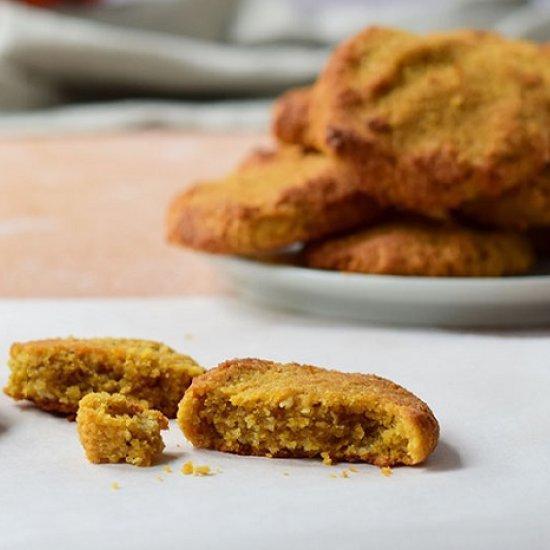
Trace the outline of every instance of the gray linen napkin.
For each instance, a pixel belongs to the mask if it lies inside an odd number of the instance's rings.
[[[153,124],[218,129],[265,126],[271,97],[285,89],[312,81],[324,63],[330,47],[350,34],[369,24],[389,24],[421,31],[459,27],[495,28],[514,36],[526,36],[540,40],[550,38],[550,12],[527,0],[457,0],[417,2],[402,0],[377,1],[249,0],[134,0],[120,3],[52,11],[29,8],[6,0],[0,6],[0,131],[31,132],[127,127]]]

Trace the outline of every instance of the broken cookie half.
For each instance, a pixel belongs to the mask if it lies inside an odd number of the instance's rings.
[[[67,414],[73,414],[77,412],[80,399],[90,392],[120,393],[132,398],[146,400],[150,407],[157,409],[170,418],[175,418],[177,406],[193,377],[205,371],[190,357],[176,352],[162,343],[146,340],[118,338],[93,338],[89,339],[60,338],[12,344],[10,351],[9,367],[11,371],[8,383],[3,392],[17,400],[30,400],[44,410]]]
[[[328,456],[333,461],[366,462],[381,466],[402,464],[411,465],[423,462],[435,448],[439,437],[439,425],[430,408],[413,394],[391,381],[372,375],[343,373],[295,363],[282,364],[256,359],[233,359],[194,379],[179,406],[178,422],[184,434],[195,446],[246,455],[294,458]]]

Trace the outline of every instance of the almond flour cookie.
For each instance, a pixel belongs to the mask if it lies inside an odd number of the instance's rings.
[[[515,233],[503,231],[481,231],[453,225],[442,225],[422,220],[385,222],[378,226],[342,237],[312,244],[303,251],[306,265],[314,268],[375,274],[442,277],[492,277],[525,274],[530,270],[534,261],[531,245],[525,237]]]
[[[89,461],[95,463],[115,463],[124,462],[138,466],[150,466],[153,460],[165,448],[160,432],[169,428],[168,419],[158,411],[149,409],[146,401],[138,401],[119,394],[100,393],[88,393],[80,402],[76,419],[79,438]]]
[[[348,174],[346,169],[321,154],[303,151],[298,147],[289,147],[273,152],[256,153],[244,162],[239,169],[222,180],[196,184],[173,201],[168,216],[168,239],[174,243],[213,253],[254,254],[271,251],[293,244],[366,224],[378,214],[379,208],[372,199],[359,190],[360,185],[357,179]]]
[[[193,377],[203,373],[204,369],[188,356],[180,354],[160,343],[144,340],[102,338],[92,339],[67,338],[35,341],[12,344],[8,366],[12,370],[4,393],[17,400],[28,399],[44,410],[70,414],[76,413],[80,399],[90,392],[122,393],[126,396],[145,400],[151,406],[171,418],[175,416],[178,404]]]
[[[194,380],[179,406],[178,423],[185,435],[195,446],[239,454],[275,457],[323,457],[328,460],[357,462],[361,461],[383,466],[399,464],[417,464],[426,460],[437,444],[439,433],[438,423],[428,406],[408,391],[390,381],[374,375],[348,374],[295,363],[282,364],[256,359],[235,359],[224,363]]]
[[[404,31],[375,27],[364,30],[337,48],[309,95],[307,130],[286,130],[286,137],[296,135],[303,143],[354,165],[363,176],[365,190],[383,203],[418,212],[444,211],[476,198],[495,196],[524,182],[540,171],[550,159],[550,105],[548,57],[537,45],[524,41],[510,40],[493,33],[465,30],[421,36]],[[304,127],[301,120],[294,128]]]

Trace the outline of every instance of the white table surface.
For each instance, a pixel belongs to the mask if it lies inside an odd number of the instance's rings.
[[[430,404],[441,424],[441,443],[424,467],[396,468],[385,478],[377,467],[362,465],[346,479],[338,476],[348,465],[324,466],[320,461],[249,458],[191,449],[174,422],[165,437],[167,448],[162,463],[144,470],[126,465],[92,465],[85,460],[73,423],[0,395],[0,549],[170,549],[235,548],[272,549],[296,548],[335,549],[391,548],[454,549],[546,549],[550,547],[550,328],[526,331],[455,331],[374,327],[265,311],[226,298],[198,297],[173,299],[0,301],[0,353],[6,359],[11,342],[57,336],[132,336],[161,340],[192,356],[209,369],[227,358],[251,356],[282,361],[297,361],[345,371],[374,372],[404,385]],[[215,474],[207,477],[183,476],[179,470],[187,460],[211,466]],[[5,385],[9,369],[0,369],[0,384]]]

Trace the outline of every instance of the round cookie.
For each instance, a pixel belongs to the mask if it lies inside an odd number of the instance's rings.
[[[380,210],[376,203],[361,190],[360,182],[354,174],[348,175],[346,168],[319,153],[305,152],[299,147],[289,147],[273,152],[255,153],[242,164],[239,169],[222,180],[196,184],[173,201],[168,214],[168,239],[172,242],[212,253],[251,254],[273,251],[298,242],[306,241],[360,226],[373,220]]]
[[[421,220],[406,220],[386,223],[346,236],[308,245],[304,251],[305,263],[310,267],[323,269],[389,275],[447,277],[492,277],[527,273],[534,262],[532,249],[527,239],[515,233],[502,231],[479,231],[453,225],[441,225]]]
[[[541,173],[528,183],[508,191],[496,198],[479,200],[464,206],[462,212],[471,219],[484,224],[505,228],[516,228],[521,229],[543,227],[550,227],[550,167],[546,167]]]
[[[449,209],[479,197],[495,196],[528,180],[550,160],[550,92],[547,57],[539,46],[525,41],[509,40],[496,34],[477,31],[459,31],[419,36],[408,32],[376,27],[361,32],[337,48],[311,92],[306,132],[297,132],[305,144],[352,163],[364,177],[365,189],[383,203],[419,212]]]

